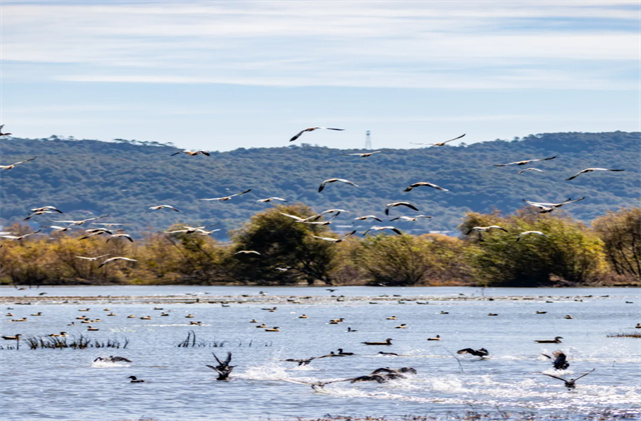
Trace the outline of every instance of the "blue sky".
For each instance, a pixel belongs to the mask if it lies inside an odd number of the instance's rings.
[[[343,148],[364,148],[366,130],[370,130],[374,148],[411,148],[411,142],[436,142],[467,134],[461,141],[468,143],[557,131],[640,131],[640,7],[638,1],[125,1],[1,1],[1,67],[0,120],[14,136],[36,138],[54,135],[105,140],[120,138],[173,143],[187,149],[228,150],[237,148],[287,146],[292,135],[309,126],[344,127],[344,132],[320,131],[305,134],[296,142]]]

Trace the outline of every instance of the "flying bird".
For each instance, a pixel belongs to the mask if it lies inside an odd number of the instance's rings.
[[[389,211],[391,207],[405,206],[418,212],[418,208],[417,208],[409,202],[399,201],[401,202],[397,202],[389,203],[386,205],[385,214],[389,216]]]
[[[518,241],[524,236],[533,234],[549,238],[547,235],[540,231],[525,231],[521,233],[520,233],[516,240],[517,241]]]
[[[410,185],[403,191],[407,192],[411,191],[414,188],[423,186],[428,187],[430,187],[439,190],[446,191],[450,191],[435,184],[427,182],[418,182]]]
[[[544,171],[536,168],[527,168],[522,170],[521,170],[517,173],[520,174],[521,174],[525,172],[532,171],[542,172]]]
[[[137,260],[135,259],[124,257],[111,257],[113,258],[109,258],[102,262],[98,267],[99,268],[111,262],[116,261],[122,260],[123,261],[137,262]]]
[[[564,381],[565,385],[565,387],[569,389],[569,390],[577,388],[576,387],[575,382],[583,377],[584,377],[596,370],[594,368],[590,371],[585,373],[577,378],[568,380],[564,378],[550,374],[544,373],[540,373],[550,377]]]
[[[477,226],[473,227],[465,234],[467,235],[471,234],[473,232],[479,232],[479,234],[482,232],[487,232],[493,229],[497,229],[501,230],[505,232],[508,232],[508,230],[497,225],[492,225],[490,226],[485,227]]]
[[[539,209],[539,213],[548,213],[553,211],[558,208],[567,204],[577,202],[585,199],[585,197],[581,197],[581,198],[573,200],[570,198],[562,202],[557,203],[541,202],[533,202],[522,199],[526,203]]]
[[[64,220],[52,221],[55,222],[64,223],[68,223],[72,225],[76,225],[80,226],[84,224],[89,221],[91,221],[102,218],[108,216],[108,213],[107,215],[103,215],[96,217],[88,218],[81,220]]]
[[[394,218],[391,218],[390,221],[393,221],[400,220],[408,222],[414,222],[421,218],[427,218],[429,219],[433,217],[426,215],[418,215],[414,217],[403,216],[399,216]]]
[[[318,192],[322,192],[322,191],[328,183],[339,182],[340,182],[352,185],[358,187],[358,185],[350,181],[345,179],[335,178],[329,178],[331,179],[324,180],[320,185],[318,189]]]
[[[434,143],[418,143],[410,142],[410,143],[418,145],[438,146],[443,146],[447,143],[461,138],[465,136],[467,134],[463,134],[459,136],[452,139],[447,140],[442,142]]]
[[[574,175],[569,178],[566,179],[566,181],[572,180],[573,179],[584,173],[589,173],[595,171],[616,171],[614,172],[623,171],[625,170],[621,169],[617,169],[597,168],[587,168],[580,171]]]
[[[466,354],[466,353],[471,355],[476,356],[483,358],[489,355],[489,350],[488,352],[485,348],[481,348],[477,350],[470,348],[466,348],[457,351],[457,354]]]
[[[178,212],[180,211],[176,208],[170,205],[163,204],[163,205],[152,206],[148,208],[151,210],[157,210],[166,209],[170,209],[174,211]]]
[[[250,254],[261,255],[261,253],[257,251],[253,250],[240,250],[234,253],[235,254]]]
[[[10,133],[2,132],[4,125],[3,123],[1,126],[0,124],[0,136],[8,136],[12,134],[13,133]]]
[[[308,132],[314,131],[320,129],[330,130],[337,131],[344,131],[345,129],[336,128],[320,127],[311,127],[300,131],[300,132],[295,135],[289,140],[290,142],[294,141],[300,137],[303,133]]]
[[[257,202],[262,203],[268,203],[274,201],[278,201],[287,202],[287,200],[283,198],[279,197],[267,197],[269,198],[259,199],[258,198]]]
[[[110,237],[105,241],[109,242],[110,239],[115,238],[124,238],[130,241],[130,242],[134,242],[134,241],[129,234],[123,233],[119,233],[115,234],[111,234]]]
[[[183,151],[179,151],[172,154],[170,155],[172,156],[177,155],[183,153],[189,156],[195,156],[201,154],[208,156],[210,156],[210,153],[206,151],[199,150],[197,151],[193,151],[185,150]]]
[[[212,351],[212,353],[218,364],[218,365],[214,366],[210,365],[205,365],[208,367],[216,371],[218,374],[217,380],[227,380],[232,371],[235,366],[231,366],[230,364],[232,357],[232,353],[228,351],[225,361],[221,361]]]
[[[242,195],[247,193],[251,191],[251,189],[248,189],[239,193],[238,193],[223,197],[213,198],[201,199],[199,200],[208,201],[221,201],[221,202],[230,200],[234,197]]]
[[[29,210],[32,212],[41,212],[48,211],[53,212],[64,213],[55,207],[50,205],[46,205],[48,206],[37,207],[39,208],[33,208]]]
[[[552,357],[546,354],[540,354],[550,359],[554,359],[553,363],[553,367],[557,370],[564,370],[568,368],[570,364],[567,362],[567,358],[565,354],[561,351],[555,351],[552,355],[554,356]]]
[[[30,158],[23,161],[19,161],[12,164],[6,165],[0,165],[0,170],[10,170],[14,168],[17,165],[32,161],[33,160],[37,158],[35,157],[31,158]]]
[[[346,155],[350,156],[369,157],[374,154],[382,152],[383,151],[378,150],[378,151],[367,152],[363,153],[354,153],[348,154]]]
[[[362,221],[366,220],[371,219],[378,221],[378,222],[382,222],[382,220],[381,219],[374,215],[365,215],[363,216],[362,216],[354,218],[355,220]]]
[[[398,235],[402,235],[403,233],[402,231],[395,227],[391,226],[373,226],[369,228],[362,234],[365,235],[371,230],[377,231],[386,230],[390,230],[397,234]]]
[[[320,239],[336,243],[341,242],[346,238],[356,233],[356,229],[338,238],[334,238],[318,236],[313,235],[314,238]]]
[[[494,164],[494,166],[501,167],[512,165],[524,165],[528,164],[532,162],[537,162],[542,161],[551,160],[556,158],[556,155],[551,157],[539,159],[533,159],[518,161],[513,162],[505,164]]]
[[[78,256],[74,256],[77,258],[90,261],[95,261],[101,258],[108,256],[108,254],[105,254],[103,255],[98,256],[94,257]]]
[[[1,238],[5,238],[9,240],[15,241],[19,241],[23,240],[23,239],[41,232],[41,230],[38,230],[36,231],[18,236],[12,235],[4,235],[0,236]]]

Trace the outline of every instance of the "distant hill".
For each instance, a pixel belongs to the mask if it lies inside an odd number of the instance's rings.
[[[511,141],[497,140],[469,145],[386,150],[366,158],[347,154],[362,151],[333,149],[302,144],[279,148],[238,149],[230,152],[212,152],[210,156],[171,155],[181,149],[155,142],[76,140],[3,138],[0,142],[0,164],[5,165],[32,157],[36,160],[0,172],[0,225],[22,222],[31,207],[53,205],[64,211],[65,215],[37,216],[28,221],[33,226],[53,224],[50,220],[83,218],[94,215],[110,214],[103,220],[130,224],[124,228],[131,232],[163,230],[173,223],[181,222],[196,225],[214,225],[221,230],[218,238],[224,239],[228,230],[240,227],[249,217],[273,204],[257,203],[257,199],[273,196],[285,197],[289,203],[303,202],[318,211],[341,207],[352,212],[336,218],[336,231],[346,230],[356,215],[373,214],[382,217],[387,202],[409,200],[432,219],[394,224],[402,229],[415,234],[431,231],[455,231],[464,213],[470,211],[511,213],[525,205],[522,199],[549,202],[585,196],[585,200],[562,208],[573,217],[588,222],[610,210],[639,205],[641,194],[641,133],[612,132],[608,133],[555,133],[535,135]],[[587,167],[622,168],[625,172],[603,172],[584,174],[571,182],[564,179]],[[557,159],[522,166],[495,167],[494,164],[552,156]],[[404,192],[405,187],[417,181],[428,181],[450,190],[446,192],[424,187]],[[330,177],[346,178],[360,187],[340,183],[329,184],[321,194],[317,191],[320,183]],[[236,193],[251,187],[251,193],[223,202],[198,200]],[[182,211],[149,211],[148,206],[169,203]],[[391,216],[412,215],[418,212],[397,208],[390,211]],[[518,175],[518,170],[534,166],[545,172],[531,171]]]

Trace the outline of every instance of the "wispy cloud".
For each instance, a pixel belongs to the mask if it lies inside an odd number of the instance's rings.
[[[617,72],[624,68],[632,75],[638,66],[638,2],[634,1],[484,2],[414,2],[410,1],[304,2],[178,2],[174,1],[140,2],[5,2],[2,7],[3,25],[2,50],[5,80],[21,80],[27,75],[67,81],[146,83],[193,83],[280,86],[332,86],[448,88],[470,89],[486,88],[522,88],[629,89],[637,84],[634,77],[621,78]],[[514,25],[515,21],[528,21],[529,25]]]

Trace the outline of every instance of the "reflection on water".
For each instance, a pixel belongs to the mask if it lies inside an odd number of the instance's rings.
[[[464,415],[467,410],[540,414],[579,419],[586,414],[607,411],[641,411],[641,339],[607,335],[639,333],[641,295],[638,289],[519,289],[338,287],[329,292],[326,288],[204,287],[66,287],[19,290],[2,287],[1,335],[23,334],[19,351],[15,341],[3,340],[0,351],[2,420],[54,419],[116,420],[150,418],[160,420],[224,420],[335,416],[387,416],[389,420],[408,414],[437,416]],[[99,343],[129,341],[126,348],[50,349],[28,349],[26,338],[56,334],[67,332],[69,341],[85,335]],[[344,379],[368,374],[378,367],[414,367],[418,374],[384,384],[339,382],[314,390],[310,383]],[[205,365],[216,365],[212,352],[222,359],[231,351],[235,368],[228,382],[216,382],[217,373]],[[556,371],[542,353],[550,354],[560,349],[568,356],[569,369]],[[572,379],[594,368],[595,372],[577,381],[577,389],[567,391],[562,381],[540,374],[544,373]],[[283,360],[324,356],[341,348],[354,356],[315,358],[307,366]],[[461,348],[485,348],[491,353],[487,359],[455,353]],[[95,358],[113,355],[129,358],[131,363],[94,362]],[[392,346],[366,346],[363,341],[382,341],[392,337]],[[562,343],[535,343],[536,339],[549,339],[562,336]],[[129,301],[111,301],[108,297],[133,296]],[[144,379],[146,383],[128,383],[131,375]],[[162,301],[168,296],[182,297],[183,301]],[[263,323],[278,333],[255,327]],[[252,301],[234,300],[246,294]],[[441,341],[426,341],[439,334]],[[186,298],[202,297],[197,303]],[[99,331],[86,331],[89,324]],[[83,315],[92,323],[81,323]],[[398,354],[381,356],[380,351]],[[74,302],[73,296],[87,298]],[[26,322],[10,322],[25,317]]]

